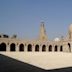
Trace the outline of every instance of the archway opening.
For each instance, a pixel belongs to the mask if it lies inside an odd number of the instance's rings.
[[[39,51],[39,45],[36,45],[35,47],[35,51]]]
[[[69,52],[71,52],[71,46],[69,42],[68,44]]]
[[[32,45],[30,43],[28,46],[28,51],[32,51]]]
[[[6,44],[5,43],[1,43],[0,46],[0,51],[6,51]]]
[[[62,53],[63,49],[63,46],[60,46],[60,50]]]
[[[10,51],[15,51],[15,44],[13,42],[10,46]]]
[[[19,51],[24,51],[24,46],[25,45],[21,44],[19,46]]]
[[[42,49],[43,52],[46,51],[46,45],[44,45],[43,44]]]
[[[49,45],[49,51],[48,49],[49,52],[52,51],[52,45]]]
[[[0,37],[1,39],[1,34]]]
[[[58,48],[57,44],[55,47],[55,52],[57,52]]]

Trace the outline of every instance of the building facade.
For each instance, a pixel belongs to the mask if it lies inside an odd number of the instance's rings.
[[[51,41],[49,40],[48,39],[46,32],[46,30],[44,26],[44,23],[42,22],[40,27],[40,31],[39,38],[36,40],[25,40],[17,38],[16,35],[13,35],[13,37],[9,37],[8,35],[2,34],[0,36],[0,51],[3,52],[3,51],[10,52],[72,52],[72,24],[69,26],[68,33],[67,37],[65,38],[62,37],[61,39],[57,38],[56,39]]]

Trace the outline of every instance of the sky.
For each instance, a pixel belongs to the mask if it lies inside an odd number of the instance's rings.
[[[0,0],[0,33],[8,34],[8,35],[12,36],[13,34],[17,34],[18,37],[22,38],[33,39],[38,38],[40,30],[40,26],[41,22],[44,22],[45,24],[46,32],[48,36],[48,39],[55,39],[53,38],[64,36],[64,37],[66,36],[68,32],[68,28],[69,26],[72,22],[72,0]]]

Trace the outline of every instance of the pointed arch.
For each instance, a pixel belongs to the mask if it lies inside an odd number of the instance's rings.
[[[46,45],[44,45],[43,44],[42,49],[43,52],[46,51]]]
[[[28,51],[32,51],[32,45],[30,44],[28,44]]]
[[[25,45],[21,44],[19,46],[19,51],[24,51],[24,46]]]
[[[55,45],[55,50],[53,51],[57,52],[58,51],[58,47],[59,46]]]
[[[15,43],[12,43],[10,46],[10,51],[16,51],[16,47]]]
[[[35,51],[39,51],[39,45],[37,45],[39,44],[35,45]]]
[[[50,51],[48,52],[52,51],[52,45],[49,45],[48,51]]]
[[[0,44],[0,51],[6,51],[6,42],[5,44],[4,42]]]
[[[60,49],[61,53],[63,50],[63,46],[61,44]]]
[[[71,46],[69,42],[68,45],[69,52],[71,52]]]

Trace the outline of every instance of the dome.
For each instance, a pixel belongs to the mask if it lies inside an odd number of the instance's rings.
[[[72,24],[70,24],[69,29],[70,32],[72,32]]]
[[[60,39],[59,38],[55,38],[54,41],[60,41]]]

